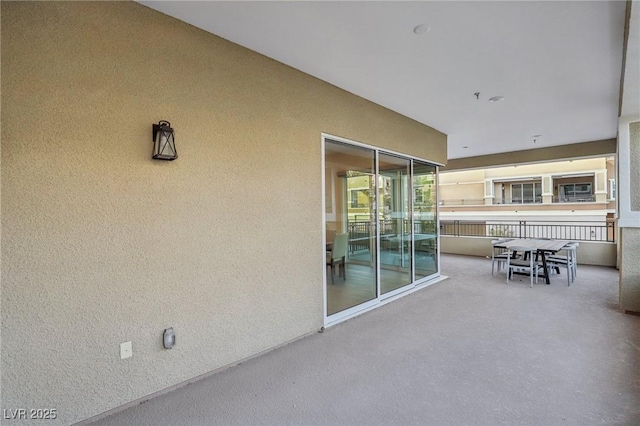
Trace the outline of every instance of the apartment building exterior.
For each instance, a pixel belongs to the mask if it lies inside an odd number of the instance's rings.
[[[607,157],[580,159],[552,162],[449,172],[443,171],[439,177],[439,209],[442,220],[462,220],[481,217],[489,217],[506,220],[547,217],[551,220],[572,219],[606,220],[615,218],[616,205],[615,158],[611,156]]]
[[[616,225],[616,165],[614,156],[599,157],[446,172],[440,172],[438,189],[439,201],[440,233],[443,239],[443,253],[469,254],[481,251],[482,237],[554,238],[581,241],[581,263],[613,266],[617,265],[616,243],[618,236]]]

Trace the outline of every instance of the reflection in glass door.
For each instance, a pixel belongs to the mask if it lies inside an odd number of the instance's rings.
[[[438,272],[437,237],[437,212],[436,207],[437,197],[436,166],[414,160],[413,165],[413,207],[415,276],[415,280],[434,274]]]
[[[328,140],[325,145],[325,195],[327,242],[326,253],[327,275],[326,285],[327,305],[327,315],[332,315],[377,298],[376,256],[377,252],[375,211],[376,201],[375,162],[375,150],[353,146]]]
[[[380,215],[379,219],[380,227],[380,288],[382,294],[387,293],[410,284],[412,280],[411,272],[412,264],[412,246],[410,214],[411,210],[410,183],[410,160],[386,154],[379,154],[379,184]]]

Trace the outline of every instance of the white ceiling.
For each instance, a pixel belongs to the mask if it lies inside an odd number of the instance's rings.
[[[616,137],[625,11],[625,1],[421,1],[349,1],[345,2],[313,1],[234,1],[139,1],[143,4],[284,63],[437,129],[448,135],[448,157],[456,158],[605,139]],[[431,28],[427,33],[418,35],[412,30],[421,23]],[[505,96],[501,102],[488,102],[492,96]],[[534,144],[533,135],[542,135]]]

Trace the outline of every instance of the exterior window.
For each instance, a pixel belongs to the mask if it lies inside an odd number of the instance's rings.
[[[542,195],[541,183],[522,183],[520,184],[511,184],[511,203],[542,203]]]
[[[616,183],[615,179],[609,179],[609,199],[611,200],[615,200],[616,198]]]
[[[576,183],[574,184],[567,184],[559,186],[559,194],[561,202],[585,202],[594,201],[594,197],[592,193],[592,183]]]
[[[350,197],[350,203],[352,208],[362,208],[369,204],[368,199],[368,191],[360,189],[354,189],[349,191]]]

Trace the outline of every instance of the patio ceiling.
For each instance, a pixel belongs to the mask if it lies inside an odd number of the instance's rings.
[[[616,138],[626,2],[621,1],[513,2],[463,2],[439,1],[417,2],[343,2],[301,1],[297,2],[139,1],[145,5],[277,60],[437,129],[448,135],[448,157],[458,158]],[[495,96],[505,97],[501,101],[489,102]]]

